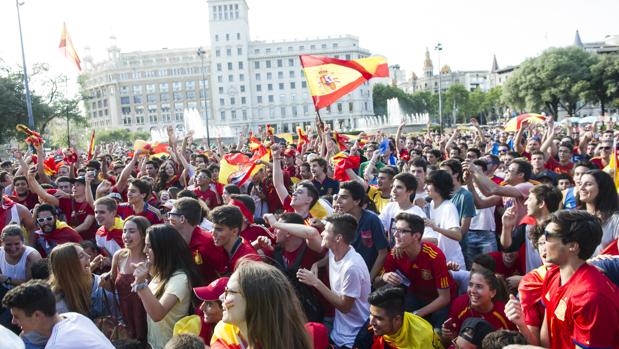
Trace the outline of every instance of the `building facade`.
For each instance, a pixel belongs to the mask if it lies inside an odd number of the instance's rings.
[[[85,57],[86,72],[81,78],[82,91],[86,98],[86,110],[91,126],[97,128],[124,128],[147,131],[160,130],[170,125],[179,130],[204,127],[204,115],[208,115],[211,134],[236,135],[270,124],[278,132],[295,132],[296,127],[312,125],[316,115],[299,58],[301,54],[324,55],[348,60],[370,56],[370,51],[359,47],[359,38],[349,36],[283,41],[279,42],[251,41],[246,0],[208,0],[209,12],[209,27],[211,47],[198,53],[199,47],[123,53],[113,44],[109,47],[107,60],[95,64],[90,57]],[[349,129],[357,127],[357,120],[373,114],[371,86],[367,83],[320,112],[322,119],[336,129]],[[199,112],[201,125],[187,124],[188,111]]]

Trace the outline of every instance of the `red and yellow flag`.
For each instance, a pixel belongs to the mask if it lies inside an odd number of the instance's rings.
[[[618,157],[619,155],[617,149],[617,144],[615,141],[613,144],[613,149],[609,163],[606,168],[608,173],[612,176],[615,187],[618,191],[619,193],[619,164]]]
[[[389,71],[386,59],[380,56],[375,56],[352,60],[342,60],[324,56],[302,55],[300,57],[309,89],[313,99],[316,110],[327,106],[333,103],[343,96],[351,92],[360,85],[371,78],[378,77],[389,77]]]
[[[81,71],[81,62],[79,57],[76,51],[71,39],[66,26],[66,23],[63,23],[63,26],[59,48],[64,56],[70,60],[75,64],[79,71]]]
[[[300,152],[301,152],[303,144],[305,143],[309,144],[309,139],[307,135],[303,132],[302,128],[298,127],[297,128],[297,133],[298,137],[297,144],[297,151]]]
[[[93,129],[90,139],[90,141],[88,149],[88,157],[87,157],[89,161],[92,159],[94,153],[95,143],[95,130]]]

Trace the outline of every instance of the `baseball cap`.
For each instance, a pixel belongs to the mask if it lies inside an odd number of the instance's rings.
[[[551,180],[553,184],[556,184],[557,176],[557,174],[549,170],[545,170],[536,175],[534,175],[532,179],[539,181],[540,181],[543,179],[547,179]]]
[[[494,331],[494,329],[491,324],[487,321],[481,318],[472,317],[464,320],[458,335],[469,342],[474,345],[481,346],[482,342],[486,335]]]
[[[108,198],[109,196],[110,198],[118,200],[123,201],[121,194],[116,192],[112,192],[108,194]]]
[[[228,282],[229,278],[227,277],[223,277],[211,282],[208,286],[197,287],[193,289],[196,297],[203,301],[214,301],[219,300],[220,296],[223,294]]]
[[[85,178],[84,176],[80,176],[76,178],[72,178],[71,181],[72,184],[77,183],[85,184]]]

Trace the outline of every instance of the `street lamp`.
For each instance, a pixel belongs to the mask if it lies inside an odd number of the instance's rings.
[[[34,129],[34,122],[32,106],[32,101],[28,81],[28,77],[25,56],[22,31],[21,28],[21,23],[19,7],[25,3],[21,2],[20,4],[19,0],[16,0],[16,4],[20,39],[22,57],[24,77],[24,84],[26,96],[26,103],[28,118],[28,124],[31,129]]]
[[[442,97],[441,76],[442,72],[441,71],[440,54],[442,50],[442,45],[443,44],[439,43],[435,46],[435,50],[438,52],[438,73],[439,79],[438,83],[439,105],[439,115],[440,133],[444,132],[443,131],[442,107]]]
[[[206,124],[206,131],[207,143],[209,150],[210,148],[210,140],[209,123],[207,109],[208,97],[207,99],[206,87],[207,89],[206,82],[204,64],[204,56],[206,55],[206,51],[201,47],[199,47],[197,51],[197,54],[201,59],[202,78],[204,95],[204,100],[205,104],[204,109],[204,113]]]

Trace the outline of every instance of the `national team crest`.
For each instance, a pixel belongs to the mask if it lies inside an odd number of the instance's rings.
[[[326,90],[328,89],[332,91],[336,90],[340,82],[338,78],[334,77],[333,73],[328,71],[329,70],[320,70],[319,73],[319,85],[321,89]]]
[[[425,269],[421,269],[420,272],[421,272],[421,276],[423,280],[431,280],[432,278],[432,274],[429,270]]]

